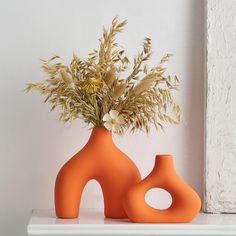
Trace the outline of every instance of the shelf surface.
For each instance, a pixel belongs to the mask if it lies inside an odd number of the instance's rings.
[[[78,219],[60,219],[55,216],[54,210],[33,210],[28,226],[28,234],[31,235],[161,235],[175,236],[178,235],[194,236],[201,235],[212,235],[217,236],[236,235],[236,214],[210,214],[200,213],[191,223],[171,224],[146,224],[132,223],[126,219],[117,220],[104,218],[102,210],[96,209],[87,209],[85,210],[81,209],[80,216]]]

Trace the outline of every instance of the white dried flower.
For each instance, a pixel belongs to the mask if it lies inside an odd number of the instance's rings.
[[[110,112],[104,115],[103,119],[105,128],[113,132],[117,133],[120,129],[121,125],[124,124],[124,120],[122,116],[123,115],[119,115],[119,112],[115,110],[110,110]]]

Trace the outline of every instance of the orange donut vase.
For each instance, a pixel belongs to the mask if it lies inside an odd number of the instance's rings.
[[[199,197],[196,192],[181,179],[176,173],[173,162],[173,157],[170,155],[157,155],[155,165],[152,171],[146,178],[136,185],[131,187],[126,196],[123,203],[126,212],[131,221],[135,222],[144,223],[179,223],[190,222],[197,215],[200,210],[201,206],[201,201]],[[172,197],[172,204],[168,209],[162,210],[155,209],[148,205],[145,201],[145,196],[146,192],[153,188],[160,188],[164,189],[170,193]]]
[[[112,140],[112,136],[111,132],[101,127],[95,127],[92,132],[89,140],[82,150],[70,159],[61,169],[58,174],[55,185],[55,203],[56,215],[61,218],[77,218],[79,215],[80,201],[83,189],[88,181],[93,179],[98,181],[103,191],[104,203],[104,213],[106,217],[113,218],[128,218],[124,210],[122,202],[125,194],[132,186],[139,182],[141,178],[138,170],[134,163],[121,151],[116,147]]]

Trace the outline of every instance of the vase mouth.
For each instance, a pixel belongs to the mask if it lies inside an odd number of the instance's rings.
[[[112,131],[109,131],[109,130],[102,126],[95,126],[91,129],[94,130],[102,130],[110,133]]]
[[[164,170],[164,172],[174,171],[174,169],[173,156],[170,154],[157,154],[155,159],[154,170],[159,169],[159,171],[162,170]]]
[[[107,134],[111,135],[112,133],[112,132],[104,127],[100,126],[96,126],[92,128],[92,133],[101,133],[106,134],[109,135]]]
[[[100,126],[102,127],[98,126],[94,126],[96,127],[93,127],[92,131],[92,135],[99,135],[112,136],[112,132],[104,127]]]
[[[90,136],[88,143],[92,143],[91,142],[94,144],[103,145],[107,145],[108,143],[112,143],[112,132],[108,130],[104,127],[98,127],[98,126],[93,128],[91,133]]]
[[[173,155],[169,154],[158,154],[157,153],[156,158],[173,158]]]

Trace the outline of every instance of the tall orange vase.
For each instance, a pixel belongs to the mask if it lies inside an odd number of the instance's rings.
[[[173,157],[170,155],[157,155],[155,165],[152,171],[146,178],[136,185],[130,188],[124,200],[124,207],[128,216],[133,222],[148,223],[178,223],[189,222],[196,216],[199,211],[201,207],[201,201],[197,193],[178,176],[175,170],[173,162]],[[145,196],[146,192],[153,188],[160,188],[164,189],[170,193],[172,197],[172,203],[170,207],[165,210],[161,210],[155,209],[148,205],[145,201]]]
[[[134,163],[120,150],[116,147],[112,140],[112,136],[111,132],[101,127],[95,127],[92,132],[89,140],[82,150],[70,159],[61,169],[58,174],[55,185],[55,203],[56,215],[61,218],[77,218],[79,215],[80,201],[83,189],[88,181],[93,179],[98,181],[102,189],[104,201],[104,211],[105,217],[114,218],[127,218],[126,212],[124,210],[122,203],[125,193],[134,185],[140,181],[140,174]]]

